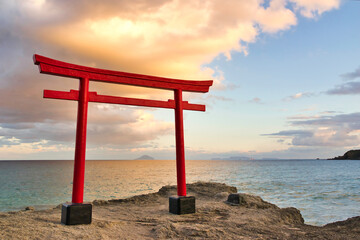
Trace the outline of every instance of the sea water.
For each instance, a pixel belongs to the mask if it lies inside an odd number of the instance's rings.
[[[279,160],[275,161],[265,160],[241,161],[205,160],[203,161],[186,161],[186,173],[187,183],[202,181],[222,182],[237,187],[239,192],[252,194],[260,196],[265,200],[282,207],[294,207],[300,210],[307,224],[320,225],[360,215],[360,161],[294,160]],[[10,211],[22,209],[27,206],[33,206],[37,209],[43,209],[55,206],[66,201],[71,201],[73,169],[73,161],[0,161],[0,211]],[[97,199],[105,199],[124,198],[158,191],[163,185],[176,185],[176,165],[174,160],[141,160],[119,161],[98,161],[86,161],[84,201],[91,201]]]

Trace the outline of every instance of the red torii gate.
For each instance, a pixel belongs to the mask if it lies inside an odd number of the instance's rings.
[[[44,98],[48,98],[70,100],[78,101],[78,108],[76,136],[72,204],[63,205],[62,214],[62,222],[65,224],[82,224],[91,222],[91,204],[83,204],[86,140],[88,102],[92,102],[141,106],[175,109],[176,148],[177,192],[179,197],[186,197],[185,162],[183,122],[183,110],[205,111],[205,105],[192,104],[182,100],[182,91],[207,93],[213,82],[212,80],[206,81],[196,81],[173,79],[101,69],[94,68],[67,63],[35,54],[33,55],[34,64],[39,65],[40,73],[80,79],[79,90],[62,91],[44,90]],[[89,92],[89,81],[95,81],[138,86],[170,90],[174,91],[174,100],[163,101],[99,95],[95,92]],[[183,198],[177,199],[170,199],[170,212],[180,214],[187,213],[195,211],[195,199],[190,199],[190,211]],[[184,207],[180,206],[185,203]]]

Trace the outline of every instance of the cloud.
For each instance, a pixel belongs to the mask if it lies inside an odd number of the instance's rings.
[[[94,122],[89,124],[88,129],[88,133],[89,141],[94,144],[101,145],[129,145],[140,144],[145,141],[155,140],[159,137],[163,135],[173,135],[175,131],[175,127],[174,123],[161,121],[155,119],[152,114],[146,112],[142,110],[137,110],[129,114],[134,115],[129,117],[131,121],[125,124],[120,122],[114,122],[111,124],[101,124]],[[101,120],[100,123],[105,121]]]
[[[344,95],[359,94],[360,92],[360,82],[352,81],[353,82],[349,82],[335,86],[334,88],[327,91],[326,92],[327,94],[332,95]],[[360,78],[360,67],[358,67],[355,71],[348,73],[340,75],[343,79],[343,80],[348,81],[355,80],[356,78]]]
[[[342,113],[338,111],[324,111],[319,113],[315,115],[305,115],[301,114],[287,117],[287,119],[292,120],[303,120],[318,119],[322,118],[329,117],[333,116],[335,114]],[[309,109],[309,111],[313,111],[315,109]]]
[[[298,114],[300,115],[298,115],[287,117],[287,119],[295,120],[299,120],[310,119],[318,118],[321,116],[319,115],[313,115],[313,116]]]
[[[360,65],[354,72],[346,73],[347,74],[342,74],[341,77],[345,80],[353,80],[357,78],[360,78]]]
[[[261,134],[264,136],[280,136],[284,137],[291,136],[311,136],[314,134],[310,131],[300,130],[284,130],[286,131],[281,131],[276,133],[266,134]]]
[[[349,82],[347,83],[335,86],[334,88],[327,91],[326,93],[330,95],[344,95],[359,94],[360,92],[360,82]]]
[[[305,97],[310,97],[315,95],[313,93],[305,92],[304,93],[300,92],[300,93],[295,94],[291,96],[289,96],[283,99],[283,101],[290,101],[298,99]]]
[[[343,126],[347,129],[352,130],[356,130],[360,129],[360,113],[351,113],[349,114],[341,114],[330,116],[327,115],[314,119],[299,121],[291,121],[291,124],[295,126],[324,126],[328,127]]]
[[[322,111],[324,112],[320,112],[320,114],[324,115],[329,114],[342,113],[338,111]]]
[[[249,101],[250,103],[263,104],[262,100],[260,98],[256,97],[254,98]]]
[[[289,130],[268,134],[263,134],[263,136],[272,136],[281,139],[291,139],[291,146],[298,146],[303,147],[303,146],[326,147],[332,146],[333,147],[351,147],[358,146],[360,142],[359,132],[360,134],[360,113],[353,113],[349,114],[327,115],[318,115],[311,117],[294,119],[289,122],[292,126],[302,129]]]
[[[109,145],[132,145],[141,143],[144,141],[154,140],[160,136],[165,135],[172,135],[174,131],[174,123],[161,121],[154,119],[153,115],[142,110],[138,110],[134,111],[128,108],[113,108],[107,105],[98,105],[102,107],[92,106],[89,110],[89,116],[87,132],[88,138],[88,144],[93,145],[100,145],[104,146]],[[68,144],[73,145],[75,138],[75,129],[76,121],[72,121],[58,122],[53,120],[49,120],[41,123],[33,123],[1,124],[0,134],[7,142],[2,141],[3,145],[14,145],[24,143],[47,141],[51,140],[51,144]],[[16,141],[9,141],[12,139],[16,139]]]
[[[71,54],[80,56],[84,59],[96,60],[97,64],[103,66],[120,67],[129,71],[139,71],[143,73],[158,74],[183,78],[209,78],[211,73],[199,70],[199,66],[209,62],[221,53],[230,58],[233,51],[246,52],[246,43],[254,42],[260,32],[269,32],[273,33],[288,29],[296,24],[296,12],[315,12],[319,14],[338,7],[339,0],[324,1],[320,0],[310,1],[296,1],[272,0],[266,9],[257,0],[247,1],[230,0],[225,2],[218,0],[200,0],[182,1],[178,0],[166,1],[162,0],[152,1],[139,0],[133,1],[116,1],[112,0],[100,1],[72,1],[54,0],[50,1],[42,0],[26,1],[18,1],[14,4],[5,5],[2,13],[9,23],[15,35],[62,49],[66,49],[66,53],[61,54],[67,57]],[[287,7],[289,2],[296,4],[295,11]]]
[[[230,59],[234,52],[248,53],[248,44],[255,42],[261,33],[275,33],[286,30],[296,25],[297,15],[309,12],[319,14],[338,7],[339,1],[330,0],[327,5],[321,0],[315,0],[316,5],[305,1],[272,0],[266,8],[262,1],[253,0],[249,1],[191,0],[186,1],[174,0],[150,0],[110,0],[98,1],[42,0],[16,1],[6,0],[0,2],[0,135],[7,139],[19,139],[18,143],[1,142],[4,149],[8,146],[44,149],[54,149],[57,143],[60,148],[73,142],[77,106],[76,102],[42,99],[42,89],[66,90],[79,88],[77,80],[44,75],[40,74],[32,62],[32,54],[37,53],[61,60],[87,66],[186,79],[215,79],[214,89],[224,89],[229,88],[220,69],[208,67],[208,65],[216,56],[223,55]],[[133,108],[123,111],[119,108],[110,110],[99,109],[90,103],[89,115],[89,142],[107,144],[111,142],[122,144],[129,143],[137,144],[171,134],[171,123],[155,119],[146,112],[139,112]],[[90,88],[104,94],[143,98],[167,99],[172,97],[172,92],[110,84],[91,83]],[[142,120],[142,116],[146,116],[146,120]],[[38,148],[39,144],[44,147]]]
[[[280,30],[286,30],[293,26],[297,24],[296,14],[292,11],[286,7],[285,2],[287,1],[279,0],[274,0],[270,2],[270,3],[268,8],[264,9],[259,9],[257,13],[257,20],[263,30],[263,32],[272,33],[276,32]]]
[[[317,1],[309,0],[291,0],[289,1],[295,4],[295,9],[300,11],[303,16],[310,18],[316,17],[327,11],[328,11],[334,8],[339,8],[340,5],[340,1],[336,0],[321,0]]]

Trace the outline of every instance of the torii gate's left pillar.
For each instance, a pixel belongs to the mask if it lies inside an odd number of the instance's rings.
[[[89,78],[80,78],[79,89],[78,112],[77,117],[76,140],[75,152],[74,169],[73,182],[72,203],[64,203],[62,206],[61,222],[66,225],[89,224],[91,223],[92,215],[92,203],[83,203],[84,182],[85,172],[85,165],[86,143],[87,123],[87,119],[89,96]]]

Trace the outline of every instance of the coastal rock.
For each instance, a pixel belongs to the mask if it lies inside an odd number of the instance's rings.
[[[105,205],[110,203],[106,200],[95,200],[91,203],[94,205],[98,205],[97,206],[101,205]]]
[[[56,208],[38,211],[21,211],[17,214],[11,213],[0,213],[0,239],[4,240],[11,239],[153,239],[359,239],[360,233],[360,217],[355,217],[344,221],[328,224],[322,227],[306,225],[299,210],[292,208],[280,208],[263,200],[257,196],[239,193],[241,200],[238,205],[231,205],[225,202],[227,195],[236,193],[237,188],[219,183],[213,183],[200,182],[187,185],[188,194],[196,197],[196,214],[176,215],[170,214],[168,206],[169,201],[168,196],[176,194],[176,186],[165,186],[155,193],[136,196],[127,199],[97,200],[93,202],[93,220],[91,225],[64,226],[60,222],[61,209]]]
[[[304,220],[299,210],[295,208],[291,207],[287,208],[283,208],[279,210],[279,217],[281,220],[280,222],[287,224],[304,224]]]
[[[275,205],[265,201],[260,197],[247,194],[239,193],[234,194],[230,194],[226,202],[232,206],[236,206],[248,208],[259,209],[267,209],[272,210],[273,214],[269,215],[269,219],[266,221],[271,221],[280,223],[285,224],[303,224],[304,220],[299,210],[295,208],[289,207],[291,208],[282,208],[282,209]]]
[[[334,158],[327,159],[330,160],[360,160],[360,150],[349,150],[351,151],[347,151],[343,156],[339,156]]]
[[[270,203],[265,201],[260,197],[246,194],[241,193],[237,193],[235,194],[230,194],[227,201],[228,203],[245,207],[251,208],[266,209],[268,208],[279,209],[276,205]]]
[[[228,195],[229,193],[233,193],[237,192],[237,188],[232,186],[227,185],[222,183],[206,182],[200,182],[202,181],[191,184],[187,184],[187,195],[191,195],[201,199],[202,198],[208,199],[219,198],[219,193]],[[167,185],[160,188],[158,192],[154,193],[139,195],[132,197],[124,199],[114,199],[108,200],[108,203],[124,203],[141,204],[158,201],[163,198],[167,198],[171,196],[177,195],[177,187],[173,185]],[[100,201],[97,205],[103,205]]]
[[[337,229],[338,231],[340,230],[352,232],[353,231],[358,232],[360,237],[360,226],[359,224],[360,220],[360,216],[358,216],[356,217],[350,218],[344,221],[340,221],[328,224],[324,226],[324,228],[333,229]]]
[[[225,192],[229,194],[230,193],[235,193],[237,192],[237,188],[232,186],[228,186],[228,185],[222,183],[208,182],[200,182],[202,181],[191,184],[187,184],[187,189],[188,195],[191,194],[195,195],[197,197],[214,198],[216,194]],[[177,191],[177,187],[175,186],[170,186],[168,185],[161,188],[158,193],[162,196],[166,196],[167,197],[172,195],[176,195]]]

